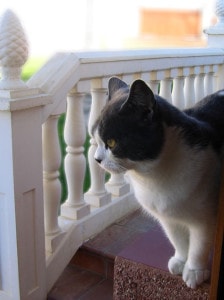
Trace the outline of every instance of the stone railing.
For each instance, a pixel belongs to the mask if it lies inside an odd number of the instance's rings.
[[[0,299],[45,299],[47,293],[78,248],[85,240],[99,232],[116,220],[138,207],[128,182],[123,176],[112,176],[105,184],[105,173],[98,166],[92,158],[97,145],[90,133],[90,146],[87,159],[84,155],[84,144],[87,132],[83,108],[83,102],[87,95],[91,95],[92,100],[88,125],[89,130],[105,104],[109,77],[115,75],[130,83],[137,78],[142,78],[150,85],[154,92],[158,93],[180,108],[188,107],[209,93],[224,87],[224,50],[219,47],[214,48],[214,40],[218,37],[212,28],[206,32],[213,35],[212,46],[205,49],[184,49],[105,52],[63,53],[57,54],[50,60],[26,83],[20,80],[21,69],[29,54],[24,31],[19,21],[12,11],[8,11],[2,16],[0,31],[0,56],[2,77],[0,83],[0,135],[1,139],[0,158]],[[60,205],[61,185],[59,178],[59,168],[62,160],[57,127],[59,116],[66,111],[64,138],[67,146],[64,166],[68,192],[68,197],[64,204]],[[82,192],[87,160],[90,168],[91,185],[87,193]],[[218,31],[220,36],[220,24]]]

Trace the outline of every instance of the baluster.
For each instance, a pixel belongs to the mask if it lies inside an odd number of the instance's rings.
[[[204,81],[205,95],[208,95],[214,92],[214,72],[215,74],[213,66],[205,66],[205,76]]]
[[[92,103],[91,107],[88,127],[89,133],[91,137],[90,144],[91,144],[89,149],[88,156],[90,170],[91,184],[90,188],[86,194],[85,192],[85,198],[86,202],[92,205],[92,206],[99,207],[103,206],[107,204],[111,201],[111,194],[108,193],[105,188],[105,172],[98,164],[94,159],[94,155],[97,148],[96,142],[92,135],[91,131],[92,127],[99,115],[102,109],[106,102],[106,97],[107,89],[101,88],[97,88],[91,90],[92,98]]]
[[[57,127],[59,115],[55,115],[48,118],[46,122],[42,125],[42,136],[43,158],[43,179],[44,201],[44,208],[45,230],[45,246],[47,251],[53,252],[60,241],[64,234],[61,230],[58,224],[58,215],[60,202],[61,192],[61,184],[59,178],[59,170],[61,159],[60,146],[59,144]]]
[[[194,83],[195,79],[194,68],[190,68],[190,73],[185,79],[184,89],[185,103],[185,107],[188,108],[195,104],[195,94]]]
[[[124,175],[125,174],[111,174],[111,176],[109,180],[106,184],[107,191],[109,191],[113,196],[118,197],[122,196],[126,194],[130,191],[130,186],[126,181]]]
[[[173,105],[174,105],[180,109],[183,109],[185,106],[184,89],[184,80],[183,71],[182,69],[178,69],[177,71],[177,75],[173,80],[173,86],[172,97],[172,101]],[[174,73],[176,73],[176,70],[173,70]]]
[[[150,80],[149,83],[149,85],[154,94],[158,94],[159,89],[159,85],[160,81],[158,80]]]
[[[131,74],[127,75],[123,75],[121,78],[126,84],[131,85],[134,80],[135,80],[132,74],[130,75]]]
[[[172,92],[171,94],[172,88],[172,79],[170,77],[170,72],[169,70],[165,72],[165,78],[162,79],[160,83],[160,96],[164,98],[170,102],[172,101]]]
[[[85,123],[83,109],[83,101],[85,97],[85,93],[77,93],[74,89],[68,94],[67,101],[67,111],[64,132],[64,138],[67,145],[66,149],[67,153],[64,161],[65,173],[67,181],[68,193],[68,197],[65,203],[61,207],[61,215],[73,219],[79,219],[89,214],[90,213],[90,209],[89,205],[84,202],[83,191],[83,186],[85,174],[86,166],[86,161],[85,157],[83,153],[84,149],[83,145],[85,141],[86,135]]]
[[[142,71],[141,76],[140,78],[147,83],[150,81],[150,73],[148,72],[143,72]]]
[[[163,72],[157,71],[159,72],[155,71],[151,71],[153,72],[150,72],[150,78],[149,85],[154,94],[159,94],[159,87],[160,81],[163,77]]]
[[[215,86],[216,90],[224,89],[224,85],[223,81],[224,75],[224,65],[222,64],[223,65],[219,65],[216,75],[215,80],[216,78],[216,84]]]
[[[134,73],[133,76],[133,80],[137,80],[141,78],[141,73]]]
[[[124,174],[111,174],[110,177],[109,181],[105,184],[106,190],[112,194],[112,195],[117,197],[122,196],[129,192],[130,190],[130,186],[126,181],[124,177]],[[141,75],[137,73],[133,75],[123,75],[122,78],[123,81],[130,85],[135,80],[141,78]]]
[[[204,68],[202,67],[197,67],[194,69],[197,69],[197,75],[195,79],[195,96],[196,102],[200,101],[204,96],[205,95],[204,84],[204,79],[205,75],[204,72]]]
[[[220,89],[218,85],[218,77],[219,65],[213,65],[212,70],[213,70],[212,74],[213,72],[212,77],[213,75],[212,82],[213,88],[212,93],[213,93],[218,90]],[[221,81],[222,85],[221,86],[221,90],[223,87],[223,82],[222,78],[224,77],[221,77]]]

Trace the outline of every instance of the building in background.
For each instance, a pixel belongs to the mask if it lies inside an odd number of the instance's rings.
[[[91,50],[102,49],[102,50],[135,48],[201,46],[205,44],[205,39],[202,29],[210,26],[214,20],[213,10],[214,0],[190,0],[186,1],[170,0],[77,0],[50,1],[42,0],[37,1],[17,0],[3,0],[0,4],[0,11],[10,8],[14,10],[21,20],[22,20],[30,42],[31,51],[31,55],[50,55],[56,52],[63,51]]]
[[[89,28],[91,31],[91,47],[108,49],[129,48],[174,47],[184,47],[201,46],[205,45],[205,37],[203,34],[203,29],[209,27],[214,21],[214,0],[200,0],[196,1],[192,0],[185,1],[169,0],[116,0],[112,1],[92,0],[87,0],[87,8],[89,4],[87,15],[91,16],[91,25]]]

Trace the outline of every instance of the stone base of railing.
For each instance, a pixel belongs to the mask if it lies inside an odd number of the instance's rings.
[[[61,204],[61,216],[64,217],[75,220],[79,220],[88,215],[89,215],[90,211],[90,207],[88,204],[84,204],[79,206],[71,206],[65,202],[62,206]]]
[[[62,231],[60,232],[59,232],[53,235],[46,235],[45,238],[45,248],[47,252],[52,253],[55,251],[58,246],[65,235],[66,233]]]
[[[107,191],[111,193],[113,196],[117,196],[118,197],[122,196],[126,194],[130,191],[130,185],[127,183],[125,183],[121,185],[117,185],[117,184],[115,185],[109,182],[105,184]]]
[[[110,203],[111,199],[111,194],[106,192],[97,194],[95,193],[88,192],[86,193],[85,194],[85,201],[89,204],[94,207],[101,207],[106,205]]]

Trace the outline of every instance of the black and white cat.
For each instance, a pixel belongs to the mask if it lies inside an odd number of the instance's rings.
[[[159,221],[175,250],[174,256],[169,259],[168,267],[172,274],[181,274],[188,287],[194,288],[209,278],[208,260],[213,242],[216,219],[222,155],[222,150],[224,139],[224,91],[220,91],[205,98],[192,108],[181,111],[159,96],[154,94],[145,82],[141,80],[134,81],[131,87],[116,77],[109,79],[108,94],[109,101],[91,130],[98,146],[94,157],[101,167],[112,173],[126,172],[133,184],[135,194],[137,199],[144,209]]]

